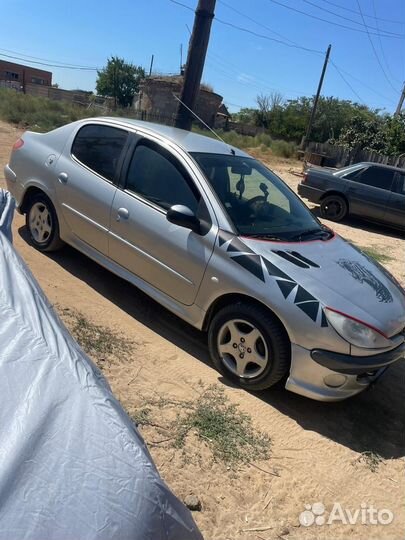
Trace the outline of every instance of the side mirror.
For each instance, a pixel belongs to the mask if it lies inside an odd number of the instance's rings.
[[[182,205],[173,205],[167,212],[166,217],[169,222],[185,228],[190,229],[196,233],[201,235],[201,225],[199,220],[196,216],[191,209],[186,206]]]

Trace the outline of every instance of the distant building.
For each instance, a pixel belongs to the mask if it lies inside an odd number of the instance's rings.
[[[215,122],[215,127],[217,128],[228,129],[228,125],[231,118],[231,116],[227,108],[224,103],[222,103],[217,112]]]
[[[25,91],[27,85],[31,84],[50,87],[52,84],[52,74],[51,72],[15,63],[0,60],[0,86],[14,88],[17,90]]]
[[[138,111],[147,113],[171,120],[176,114],[179,103],[173,95],[180,97],[183,80],[183,76],[156,76],[146,78],[141,82],[139,93],[134,101],[134,107]],[[210,127],[215,127],[216,118],[222,102],[222,96],[215,93],[210,89],[202,85],[198,96],[195,113]]]

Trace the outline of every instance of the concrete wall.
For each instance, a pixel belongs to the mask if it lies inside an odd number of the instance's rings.
[[[182,82],[180,78],[173,80],[166,78],[162,79],[158,78],[150,78],[145,80],[141,83],[139,95],[134,102],[135,109],[139,111],[152,112],[158,115],[164,116],[168,119],[174,118],[177,112],[179,102],[174,98],[173,94],[179,97],[181,92],[181,86]],[[201,89],[198,98],[195,112],[207,124],[211,127],[214,127],[216,114],[222,102],[222,97],[216,93]]]
[[[94,96],[89,92],[77,90],[66,90],[59,88],[45,86],[33,84],[27,84],[25,88],[25,93],[32,96],[49,98],[55,101],[65,101],[86,106],[91,104],[105,108],[111,109],[113,105],[113,99]]]

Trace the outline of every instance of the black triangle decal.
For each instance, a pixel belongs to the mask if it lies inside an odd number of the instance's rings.
[[[318,313],[319,306],[319,302],[315,301],[316,302],[309,302],[298,304],[297,304],[299,308],[307,314],[312,320],[316,322]]]
[[[283,278],[288,280],[292,279],[282,271],[276,266],[272,263],[263,257],[263,260],[270,276],[273,276]]]
[[[322,316],[321,323],[321,327],[328,327],[328,322],[325,314],[323,310],[322,311]]]
[[[316,300],[311,294],[306,291],[303,287],[299,286],[298,289],[294,302],[297,304],[301,302]]]
[[[277,279],[277,283],[285,299],[286,298],[287,298],[290,293],[296,286],[296,282],[278,280]]]
[[[232,259],[258,278],[264,282],[264,275],[261,263],[261,258],[259,255],[255,255],[242,255],[231,257]]]
[[[253,253],[251,249],[249,248],[237,238],[235,237],[234,237],[228,246],[227,251],[230,252],[244,252]]]
[[[221,230],[218,235],[219,246],[221,246],[226,242],[235,237],[234,236],[234,235]]]

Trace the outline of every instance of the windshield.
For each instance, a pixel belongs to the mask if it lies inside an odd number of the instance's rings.
[[[262,164],[254,159],[230,155],[199,153],[192,154],[220,199],[239,234],[243,235],[286,240],[300,240],[302,236],[322,236],[329,235],[320,223],[294,193],[286,186],[284,182]]]

